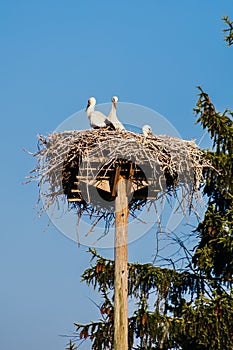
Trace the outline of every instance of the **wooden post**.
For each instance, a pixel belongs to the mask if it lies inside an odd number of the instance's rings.
[[[117,195],[115,201],[116,218],[115,219],[115,264],[114,287],[114,350],[128,350],[128,204],[126,180],[119,175],[117,187]]]

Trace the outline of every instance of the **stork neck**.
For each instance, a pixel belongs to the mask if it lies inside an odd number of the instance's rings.
[[[94,105],[90,105],[87,109],[86,112],[88,117],[90,114],[91,113],[94,111],[95,106]]]
[[[112,102],[112,107],[108,116],[108,119],[111,120],[113,119],[113,113],[114,111],[113,104]]]
[[[112,107],[111,111],[112,115],[116,115],[116,104],[114,103],[112,103]]]

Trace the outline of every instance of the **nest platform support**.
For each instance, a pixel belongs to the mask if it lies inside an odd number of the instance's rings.
[[[114,281],[114,350],[128,350],[128,208],[127,185],[126,180],[120,176],[117,183],[117,195],[115,201],[115,208],[116,212],[115,223],[115,239],[114,258],[115,262]]]

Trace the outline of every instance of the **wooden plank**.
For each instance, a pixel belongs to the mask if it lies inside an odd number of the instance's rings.
[[[127,195],[131,194],[134,190],[132,184],[134,172],[134,168],[132,163],[130,163],[129,177],[128,180],[126,191]]]
[[[84,156],[83,163],[83,164],[87,163],[87,161],[92,164],[94,163],[98,164],[107,162],[110,159],[107,157],[100,157],[90,156],[90,154],[87,160],[86,159]]]
[[[88,175],[78,175],[77,174],[76,179],[80,180],[78,179],[87,179],[88,181],[89,178],[93,178],[93,176],[91,175],[86,176]]]
[[[126,180],[120,176],[117,186],[117,196],[115,200],[115,208],[116,212],[115,225],[115,247],[114,251],[115,255],[114,290],[114,350],[128,350],[128,200],[126,190]]]
[[[131,186],[135,192],[136,191],[139,190],[143,188],[148,187],[148,183],[146,181],[142,181],[142,182],[141,184],[137,183],[133,178],[133,181],[131,181]]]
[[[80,198],[68,198],[68,202],[80,202],[83,200]]]
[[[93,185],[93,186],[102,190],[110,193],[111,192],[110,187],[109,181],[103,180],[105,181],[98,181],[94,184]]]
[[[104,176],[98,175],[100,176],[96,176],[96,180],[99,181],[103,180],[110,179],[110,176]]]
[[[82,171],[83,171],[87,172],[91,170],[98,170],[98,166],[97,169],[95,166],[94,168],[90,167],[91,168],[87,167],[89,168],[79,168],[80,173]]]
[[[119,179],[120,174],[121,170],[121,168],[122,167],[118,166],[116,168],[114,180],[113,185],[112,192],[112,196],[115,197],[117,192],[116,190],[118,181]]]

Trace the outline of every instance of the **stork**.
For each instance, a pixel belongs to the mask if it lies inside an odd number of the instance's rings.
[[[144,125],[142,128],[142,132],[145,137],[149,137],[152,136],[152,129],[150,125]]]
[[[123,125],[119,120],[117,116],[116,111],[117,106],[118,98],[117,96],[113,96],[112,99],[112,107],[110,112],[108,116],[109,121],[114,125],[115,129],[120,131],[125,130],[125,127]]]
[[[98,111],[95,110],[96,100],[93,96],[88,99],[88,103],[86,109],[86,113],[90,123],[90,126],[94,129],[105,128],[110,126],[112,129],[116,129],[115,128],[112,122],[111,123],[108,119],[102,112]]]

